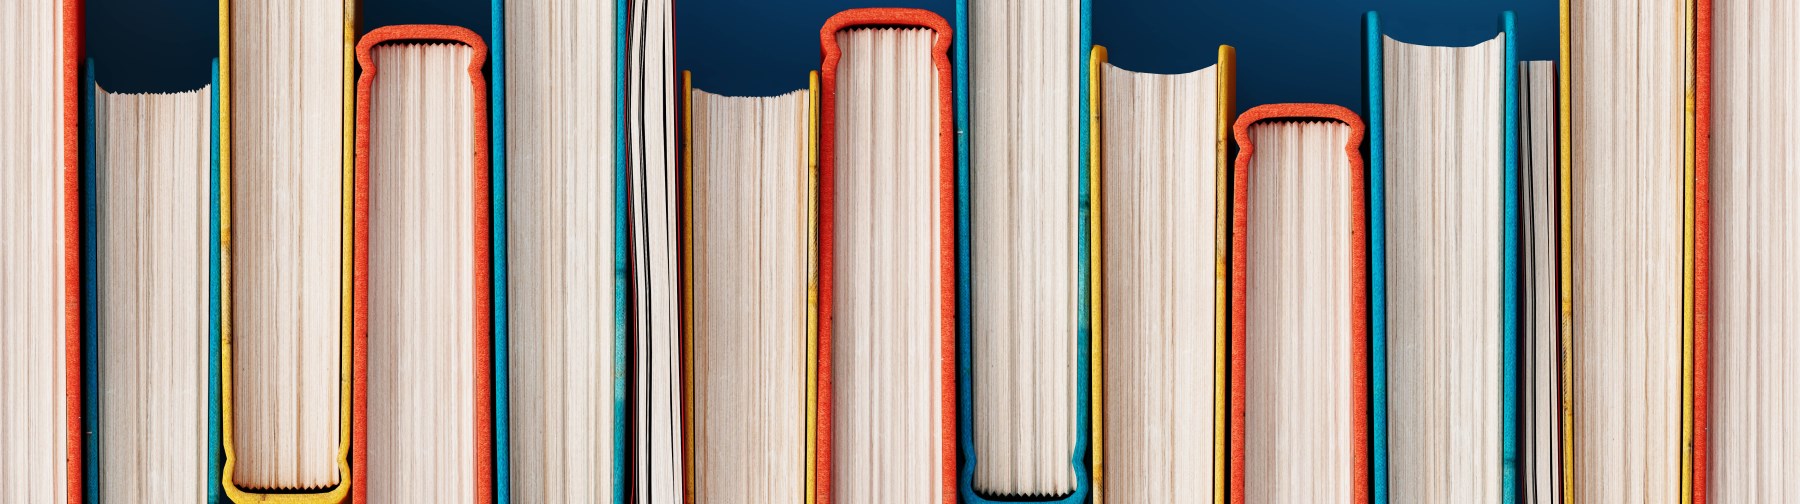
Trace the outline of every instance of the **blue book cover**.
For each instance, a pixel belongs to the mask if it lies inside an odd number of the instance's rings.
[[[96,181],[97,159],[94,61],[89,58],[82,72],[80,140],[80,223],[81,229],[80,272],[83,301],[81,305],[82,403],[83,501],[98,502],[100,482],[98,432],[101,421],[99,413],[98,352],[97,228]],[[206,451],[207,465],[205,494],[207,503],[226,502],[220,480],[224,463],[221,429],[220,335],[221,327],[221,252],[219,239],[212,239],[206,244],[208,304],[207,329]],[[219,122],[219,62],[215,57],[211,65],[209,96],[212,117],[209,122],[208,223],[207,236],[221,237],[219,216],[220,190],[218,170],[220,165]]]
[[[490,129],[490,228],[492,299],[492,319],[493,418],[494,482],[497,502],[510,502],[509,370],[508,321],[508,292],[506,186],[506,123],[504,65],[505,45],[504,0],[492,0],[490,11],[491,19],[489,41]]]
[[[1018,498],[997,499],[979,495],[972,486],[974,469],[979,461],[973,442],[973,395],[971,385],[971,337],[972,332],[970,159],[969,52],[969,0],[956,0],[952,55],[953,62],[956,166],[955,171],[955,220],[956,326],[957,431],[959,453],[958,487],[961,500],[972,503],[1019,502]],[[1069,495],[1034,500],[1034,502],[1085,503],[1091,491],[1089,460],[1092,393],[1090,351],[1092,312],[1088,294],[1091,290],[1090,251],[1090,148],[1088,55],[1091,50],[1091,0],[1080,0],[1078,56],[1073,60],[1079,83],[1076,96],[1078,104],[1077,213],[1076,308],[1076,402],[1077,414],[1076,441],[1069,460],[1075,472],[1075,489]]]
[[[222,475],[225,457],[222,441],[220,348],[221,336],[221,251],[220,202],[221,190],[219,173],[220,163],[220,70],[218,58],[214,58],[211,66],[210,109],[213,115],[210,125],[210,168],[209,172],[208,235],[216,238],[208,241],[208,330],[207,451],[208,467],[206,496],[209,503],[225,502],[222,484],[219,479]]]
[[[614,420],[612,466],[614,503],[628,502],[629,490],[627,479],[627,448],[630,417],[628,407],[630,356],[630,339],[629,315],[632,311],[630,287],[631,283],[629,236],[630,231],[629,186],[629,167],[627,161],[626,120],[627,74],[626,65],[620,63],[615,71],[613,104],[614,116],[614,217],[614,354]],[[615,0],[615,62],[627,62],[630,14],[629,0]]]
[[[493,317],[495,485],[498,503],[511,502],[509,399],[509,359],[506,173],[507,150],[505,57],[506,49],[505,0],[490,0],[489,62],[491,111],[491,174],[493,281]],[[613,356],[615,370],[628,370],[629,317],[630,309],[629,276],[627,170],[625,150],[624,93],[626,76],[622,67],[615,74],[613,103],[614,117],[614,250],[614,309]],[[626,399],[629,373],[619,372],[613,378],[613,447],[625,447],[627,441],[628,415]],[[625,61],[629,5],[626,0],[613,0],[615,4],[615,61]],[[626,462],[625,449],[616,449],[611,455],[613,502],[625,502],[627,497],[625,484]]]
[[[1384,112],[1386,104],[1383,87],[1383,34],[1377,12],[1369,12],[1364,16],[1366,76],[1365,86],[1369,136],[1368,190],[1371,340],[1371,417],[1373,502],[1388,503],[1390,492],[1388,477],[1386,272],[1385,189],[1385,131]],[[1517,352],[1519,325],[1518,299],[1519,281],[1518,65],[1516,25],[1513,11],[1502,12],[1499,29],[1504,36],[1503,60],[1502,204],[1501,355],[1501,406],[1500,410],[1501,502],[1514,502],[1517,491]]]
[[[80,310],[81,352],[82,465],[83,501],[98,502],[98,462],[99,390],[97,369],[98,357],[98,340],[96,222],[97,213],[95,177],[96,171],[95,94],[94,60],[88,59],[81,70],[79,145],[81,159],[78,177],[80,242],[79,259],[81,300]]]

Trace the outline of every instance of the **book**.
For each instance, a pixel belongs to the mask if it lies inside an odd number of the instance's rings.
[[[1086,56],[1089,44],[1089,0],[963,0],[956,2],[953,47],[956,127],[957,375],[961,499],[969,502],[1018,501],[1084,502],[1088,493],[1089,390],[1088,357],[1090,325],[1089,222],[1081,217],[1088,210]]]
[[[218,421],[218,331],[219,327],[217,187],[216,59],[211,84],[192,91],[168,93],[111,93],[97,84],[91,59],[84,74],[82,183],[83,280],[90,313],[84,316],[82,335],[90,360],[81,368],[89,399],[83,423],[94,439],[84,444],[84,498],[108,501],[155,501],[220,502],[224,498],[217,480],[223,464]]]
[[[1798,193],[1792,167],[1796,165],[1792,64],[1795,26],[1800,26],[1800,16],[1791,5],[1733,0],[1701,0],[1695,12],[1694,156],[1695,306],[1693,353],[1694,462],[1691,468],[1695,502],[1792,501],[1800,498],[1791,476],[1800,466],[1795,426],[1800,426],[1800,402],[1791,365],[1800,357],[1794,337],[1797,277],[1787,258],[1795,256],[1793,196]]]
[[[625,502],[640,485],[631,472],[635,419],[632,408],[635,304],[642,302],[633,290],[632,208],[633,173],[627,161],[643,157],[641,152],[628,156],[627,123],[640,124],[643,100],[631,101],[633,75],[663,75],[643,73],[648,47],[639,41],[669,42],[669,2],[616,0],[607,2],[493,0],[490,71],[493,91],[494,305],[496,486],[499,500]],[[672,116],[657,115],[669,129],[676,127]],[[631,38],[647,29],[660,34],[646,38]]]
[[[239,2],[219,0],[221,293],[222,325],[220,344],[222,442],[226,460],[221,483],[232,501],[341,502],[350,495],[351,379],[351,242],[353,98],[350,81],[354,71],[351,55],[356,23],[355,2]]]
[[[689,72],[682,72],[683,115],[681,193],[682,389],[683,502],[806,502],[811,496],[813,390],[816,334],[815,198],[818,74],[811,73],[808,87],[775,96],[726,96],[697,89]]]
[[[1708,180],[1706,126],[1697,126],[1711,111],[1698,83],[1710,79],[1710,42],[1710,27],[1711,3],[1703,0],[1636,5],[1617,2],[1562,3],[1560,178],[1561,247],[1562,322],[1569,403],[1565,498],[1575,501],[1705,502],[1707,406],[1710,223],[1704,211]]]
[[[1564,399],[1560,368],[1566,356],[1560,349],[1557,245],[1558,211],[1557,113],[1556,68],[1555,61],[1525,61],[1519,63],[1519,113],[1520,239],[1518,248],[1521,285],[1518,293],[1520,309],[1520,341],[1518,365],[1519,445],[1518,489],[1520,498],[1534,502],[1563,502],[1564,436],[1569,426],[1563,421]]]
[[[412,500],[492,502],[491,266],[486,85],[482,74],[487,49],[478,35],[464,28],[444,25],[396,25],[377,28],[364,35],[355,48],[360,72],[357,88],[354,231],[355,255],[352,344],[354,369],[352,479],[355,502]]]
[[[1271,104],[1245,110],[1232,127],[1239,149],[1233,182],[1231,337],[1232,366],[1230,492],[1232,502],[1370,501],[1369,271],[1369,237],[1364,166],[1360,151],[1365,131],[1361,118],[1342,106],[1315,104]]]
[[[1236,51],[1232,46],[1219,46],[1215,65],[1181,74],[1140,73],[1111,65],[1106,48],[1095,46],[1091,56],[1089,96],[1093,137],[1089,193],[1093,196],[1094,372],[1093,493],[1095,502],[1158,502],[1209,497],[1216,502],[1225,499],[1229,352],[1228,330],[1231,173],[1227,168],[1231,126],[1236,114]]]
[[[816,502],[867,502],[879,498],[903,502],[956,501],[954,176],[955,161],[949,24],[933,12],[914,9],[868,8],[846,10],[830,17],[819,32],[822,53],[818,190],[818,344]]]
[[[1364,19],[1368,73],[1371,355],[1374,501],[1512,502],[1516,492],[1519,300],[1518,67],[1513,13],[1502,12],[1497,33],[1465,47],[1412,45],[1384,33],[1378,13],[1369,12]]]
[[[675,66],[674,0],[634,0],[618,10],[629,15],[624,24],[618,84],[624,120],[617,158],[624,162],[625,210],[619,212],[629,232],[628,251],[630,277],[625,291],[629,294],[630,375],[629,408],[631,429],[628,497],[635,502],[672,502],[680,498],[684,477],[680,385],[681,333],[679,259],[679,178],[680,88]]]
[[[0,166],[7,167],[0,179],[0,241],[10,245],[0,250],[0,330],[7,342],[0,349],[0,368],[6,376],[0,402],[8,405],[0,418],[9,431],[7,449],[0,456],[0,501],[82,501],[83,475],[85,438],[84,402],[92,402],[92,394],[83,394],[82,359],[82,315],[93,311],[82,298],[92,286],[83,284],[81,261],[80,170],[82,73],[79,64],[83,57],[83,2],[76,0],[28,0],[10,3],[0,31],[0,54],[14,70],[0,80],[0,122],[5,148],[0,150]]]

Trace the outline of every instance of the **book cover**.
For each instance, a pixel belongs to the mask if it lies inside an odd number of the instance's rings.
[[[1559,29],[1557,120],[1558,169],[1557,182],[1557,280],[1559,317],[1558,344],[1558,369],[1560,402],[1560,420],[1563,426],[1573,426],[1572,393],[1572,358],[1568,349],[1573,349],[1574,315],[1572,194],[1570,190],[1572,177],[1573,152],[1570,140],[1572,136],[1571,77],[1572,66],[1571,7],[1570,0],[1561,0],[1559,4]],[[1573,429],[1565,428],[1561,430],[1561,498],[1566,501],[1574,496],[1573,445]]]
[[[225,461],[225,453],[222,441],[222,417],[220,340],[222,326],[221,291],[221,251],[220,202],[221,188],[219,174],[221,159],[219,108],[221,92],[219,59],[213,58],[210,94],[213,119],[210,123],[210,158],[208,220],[208,235],[212,237],[206,248],[208,256],[207,264],[208,272],[207,293],[210,312],[208,318],[208,336],[207,445],[207,502],[212,503],[226,502],[220,479]]]
[[[1238,117],[1233,129],[1239,152],[1236,159],[1233,189],[1233,207],[1239,210],[1232,216],[1231,319],[1236,322],[1231,327],[1231,453],[1229,466],[1231,502],[1245,502],[1247,382],[1248,343],[1246,325],[1248,228],[1247,206],[1249,202],[1250,162],[1256,150],[1248,129],[1257,122],[1285,119],[1310,119],[1342,122],[1351,128],[1345,150],[1352,171],[1349,181],[1353,201],[1366,194],[1364,164],[1360,148],[1365,132],[1362,120],[1353,112],[1340,106],[1320,104],[1271,104],[1250,108]],[[1352,502],[1369,502],[1370,468],[1369,408],[1369,289],[1368,249],[1364,242],[1368,234],[1368,219],[1365,206],[1353,205],[1351,213],[1350,252],[1351,330],[1350,352],[1352,380],[1344,385],[1350,388],[1354,414],[1352,420]]]
[[[507,203],[507,64],[506,0],[491,0],[488,67],[491,108],[491,245],[494,263],[492,289],[494,397],[494,481],[499,503],[511,502],[510,421],[510,340]],[[626,163],[624,97],[627,69],[621,63],[616,70],[612,97],[614,136],[611,140],[614,153],[613,233],[614,248],[611,261],[615,287],[612,341],[614,369],[628,369],[630,343],[629,318],[632,308],[629,290],[629,228],[628,167]],[[626,447],[629,419],[626,397],[629,392],[628,374],[620,373],[613,378],[613,446]],[[626,55],[630,3],[626,0],[608,0],[614,3],[614,61],[624,62]],[[608,456],[613,469],[612,494],[614,502],[625,502],[627,451],[616,450]]]
[[[694,397],[691,391],[698,370],[693,364],[692,337],[696,327],[693,323],[695,270],[693,265],[694,241],[692,172],[693,160],[693,88],[691,71],[682,71],[681,76],[681,156],[683,169],[680,174],[681,210],[680,222],[682,326],[690,332],[682,334],[681,355],[682,424],[683,502],[696,503],[693,429]],[[805,397],[802,403],[805,407],[803,486],[807,503],[813,502],[816,452],[817,322],[818,273],[815,265],[818,243],[816,239],[807,239],[806,252],[808,259],[806,275],[806,330],[802,336],[805,342]],[[820,78],[817,70],[808,73],[808,98],[806,156],[806,229],[817,229],[817,209],[818,131]]]
[[[493,476],[497,502],[510,503],[510,413],[508,289],[506,167],[505,37],[504,0],[490,0],[490,28],[488,49],[490,100],[490,187],[491,269],[492,337],[491,341],[493,384],[493,445],[494,463]]]
[[[1681,425],[1680,497],[1684,503],[1704,504],[1707,500],[1710,351],[1710,263],[1711,217],[1710,154],[1712,83],[1713,0],[1683,0],[1688,7],[1689,51],[1684,62],[1690,72],[1685,93],[1688,107],[1684,117],[1683,253]],[[1576,65],[1573,57],[1572,0],[1559,0],[1558,117],[1558,214],[1558,274],[1560,315],[1561,393],[1565,398],[1573,395],[1571,351],[1575,335],[1573,243],[1571,182],[1574,159],[1573,134],[1573,77]],[[1576,496],[1573,429],[1564,429],[1562,438],[1563,498]],[[1574,418],[1570,400],[1562,401],[1563,425],[1573,425]]]
[[[1387,436],[1387,326],[1385,198],[1386,139],[1384,74],[1383,37],[1378,12],[1370,11],[1363,17],[1369,145],[1368,190],[1370,349],[1371,392],[1373,399],[1370,422],[1372,441],[1373,502],[1389,501]],[[1497,28],[1504,37],[1504,67],[1502,149],[1502,190],[1501,353],[1501,501],[1512,502],[1517,489],[1518,421],[1517,416],[1520,267],[1519,256],[1520,226],[1520,201],[1517,30],[1513,11],[1502,12]]]
[[[819,307],[820,285],[817,264],[820,250],[818,238],[815,234],[808,244],[809,268],[807,280],[806,382],[806,451],[805,474],[806,504],[814,504],[817,500],[816,486],[819,463],[818,455],[820,444],[818,416],[819,406],[819,338]],[[812,194],[807,198],[808,229],[818,230],[820,145],[820,121],[823,115],[820,102],[821,81],[819,71],[812,71],[809,76],[809,108],[813,119],[808,125],[808,185]]]
[[[82,371],[83,357],[92,358],[92,348],[83,346],[84,335],[81,321],[84,310],[93,310],[83,304],[84,291],[91,291],[92,284],[84,283],[82,257],[85,247],[91,247],[91,239],[83,241],[82,194],[83,147],[92,142],[91,130],[81,122],[83,104],[92,102],[91,91],[83,91],[82,84],[91,90],[91,65],[85,78],[80,65],[84,56],[84,4],[82,0],[64,0],[61,4],[62,38],[61,65],[63,89],[62,103],[63,156],[64,286],[64,370],[66,459],[64,465],[66,480],[65,495],[70,503],[80,503],[86,486],[83,480],[83,440],[92,436],[91,424],[84,423],[83,410],[93,405],[84,403],[83,385],[86,378]]]
[[[1092,334],[1088,344],[1090,355],[1088,367],[1091,398],[1088,409],[1091,420],[1090,434],[1091,492],[1095,503],[1105,502],[1104,453],[1104,348],[1103,255],[1101,223],[1103,218],[1101,148],[1092,129],[1088,129],[1084,163],[1092,174],[1082,182],[1089,197],[1088,225],[1090,230],[1087,267],[1092,271],[1089,298]],[[1213,325],[1215,338],[1213,430],[1213,467],[1227,467],[1230,414],[1230,341],[1226,336],[1230,331],[1231,171],[1220,169],[1214,182],[1217,195],[1215,213],[1214,260],[1215,264]],[[1217,48],[1216,77],[1216,108],[1214,157],[1215,166],[1228,167],[1232,126],[1236,118],[1236,49],[1228,44]],[[1102,65],[1108,62],[1108,49],[1094,45],[1087,63],[1086,108],[1083,118],[1087,124],[1099,125],[1104,101],[1103,93]],[[1227,471],[1214,471],[1212,500],[1224,502],[1228,488]]]
[[[831,323],[834,244],[835,108],[838,64],[841,53],[836,41],[837,32],[859,27],[880,26],[919,27],[937,32],[931,51],[938,84],[939,124],[938,147],[940,175],[938,224],[940,233],[939,269],[943,291],[938,294],[941,317],[939,344],[944,353],[939,378],[942,388],[939,393],[943,406],[940,432],[942,501],[956,502],[956,327],[954,186],[957,149],[955,149],[952,66],[949,57],[952,32],[948,22],[931,11],[900,8],[862,8],[843,11],[829,18],[819,32],[822,54],[818,135],[817,208],[817,291],[816,310],[821,319],[817,325],[816,448],[814,475],[815,503],[831,503],[832,463],[832,327]]]
[[[81,289],[85,300],[80,307],[82,360],[91,364],[80,367],[82,390],[94,392],[81,395],[82,444],[70,448],[81,452],[81,471],[70,476],[81,480],[80,500],[98,500],[100,478],[98,433],[102,423],[99,412],[99,355],[98,274],[96,176],[98,167],[95,95],[97,87],[94,59],[88,57],[82,70],[80,141],[80,251]],[[209,122],[209,144],[210,168],[208,173],[207,236],[212,237],[205,246],[207,269],[206,295],[208,299],[206,372],[208,381],[205,397],[207,432],[204,439],[206,463],[205,498],[208,503],[225,502],[219,477],[224,465],[224,453],[220,435],[221,423],[219,338],[221,329],[220,284],[219,170],[220,158],[218,111],[219,93],[219,60],[212,60],[209,98],[214,116]]]
[[[343,502],[350,495],[351,381],[350,297],[352,232],[349,211],[343,217],[341,290],[342,304],[340,357],[341,367],[339,440],[335,457],[341,479],[339,485],[314,492],[274,493],[238,487],[233,478],[235,451],[233,440],[232,284],[231,280],[232,230],[232,92],[231,7],[234,0],[219,0],[219,74],[214,89],[217,94],[216,122],[219,165],[216,183],[219,188],[220,305],[221,321],[219,337],[219,401],[221,425],[220,438],[225,460],[220,482],[227,497],[234,502],[272,502],[324,504]],[[342,34],[344,93],[342,115],[343,120],[342,163],[346,182],[352,178],[354,97],[351,82],[354,75],[353,51],[356,28],[356,0],[346,0]],[[352,195],[347,184],[343,195],[345,208],[350,208]]]
[[[976,503],[997,502],[979,495],[973,487],[975,466],[980,462],[973,436],[972,344],[971,238],[970,111],[969,0],[956,0],[952,50],[955,118],[955,195],[956,353],[957,429],[961,459],[958,482],[961,499]],[[1076,370],[1096,368],[1098,322],[1097,261],[1084,261],[1079,258],[1096,258],[1097,248],[1092,236],[1098,220],[1077,218],[1076,222],[1075,323]],[[1087,391],[1095,390],[1099,376],[1089,373],[1076,373],[1076,444],[1068,459],[1075,473],[1074,491],[1060,498],[1028,499],[1041,502],[1086,503],[1099,468],[1097,453],[1089,450],[1099,442],[1097,398]],[[1090,100],[1091,66],[1078,61],[1071,70],[1078,73],[1077,104],[1078,142],[1076,166],[1077,214],[1090,213],[1095,192],[1092,182]],[[1091,0],[1079,0],[1078,54],[1089,53],[1091,46]],[[1090,478],[1089,460],[1096,476]]]
[[[81,395],[81,444],[79,448],[83,462],[79,476],[96,475],[82,478],[80,490],[84,499],[98,501],[99,472],[98,439],[100,420],[98,400],[101,394],[99,382],[98,303],[97,201],[96,196],[97,149],[94,62],[88,58],[82,72],[80,98],[81,117],[79,142],[81,152],[79,182],[81,215],[79,219],[81,290],[87,299],[80,307],[81,318],[87,323],[81,324],[81,360],[91,364],[79,366],[82,389],[95,392]]]
[[[1684,286],[1688,292],[1687,302],[1692,314],[1687,325],[1690,331],[1685,354],[1687,377],[1684,381],[1684,453],[1682,465],[1684,499],[1691,497],[1692,504],[1704,504],[1707,500],[1710,359],[1711,203],[1711,156],[1713,0],[1696,0],[1692,22],[1695,35],[1693,54],[1694,74],[1688,94],[1692,108],[1688,118],[1689,164],[1688,197],[1685,203],[1686,233],[1684,244],[1691,259],[1690,268]]]
[[[491,330],[492,325],[490,235],[489,172],[487,89],[483,73],[487,49],[478,35],[465,28],[443,25],[397,25],[378,28],[365,35],[355,48],[357,62],[362,70],[356,86],[354,209],[354,244],[369,243],[370,181],[369,143],[372,87],[379,72],[370,51],[382,43],[406,41],[428,41],[467,44],[472,50],[468,70],[473,96],[472,144],[474,168],[474,257],[473,327],[476,334],[473,355],[474,432],[475,498],[477,502],[493,502],[493,401]],[[368,377],[369,246],[357,246],[354,251],[352,340],[354,377],[352,415],[351,486],[366,487],[368,462],[366,421]],[[354,502],[365,502],[367,492],[352,493]]]

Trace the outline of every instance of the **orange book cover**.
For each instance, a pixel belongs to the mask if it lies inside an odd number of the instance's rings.
[[[817,334],[817,445],[814,493],[819,504],[831,504],[832,464],[832,326],[835,210],[835,118],[838,69],[841,52],[836,39],[837,32],[860,27],[920,27],[937,33],[931,52],[937,80],[939,185],[938,190],[939,269],[941,290],[939,297],[940,320],[939,343],[942,353],[939,372],[941,411],[940,441],[942,502],[955,503],[956,411],[955,371],[954,173],[955,161],[951,65],[948,54],[952,34],[950,26],[943,18],[927,10],[900,8],[863,8],[843,11],[829,18],[820,31],[822,58],[820,89],[817,204],[817,269],[818,287],[816,308],[820,316]]]
[[[1350,295],[1352,324],[1350,349],[1352,362],[1351,399],[1353,406],[1352,447],[1352,502],[1368,503],[1370,492],[1370,472],[1369,382],[1367,221],[1365,169],[1360,147],[1365,134],[1364,124],[1354,112],[1340,106],[1320,104],[1272,104],[1254,107],[1240,115],[1233,129],[1240,151],[1236,160],[1233,193],[1232,235],[1231,270],[1231,375],[1230,490],[1231,502],[1245,502],[1247,374],[1248,353],[1246,321],[1247,311],[1248,219],[1250,191],[1250,162],[1256,150],[1248,129],[1259,122],[1281,120],[1325,120],[1342,122],[1351,128],[1345,151],[1352,173],[1349,179],[1352,202]]]
[[[1693,197],[1691,210],[1693,231],[1692,296],[1693,327],[1691,383],[1691,462],[1690,472],[1692,503],[1703,504],[1707,501],[1708,446],[1710,297],[1710,169],[1712,34],[1712,0],[1696,0],[1695,33],[1693,125]]]
[[[64,229],[64,333],[66,440],[65,474],[67,503],[79,504],[82,500],[83,489],[82,426],[81,316],[80,237],[80,136],[80,64],[83,53],[83,0],[65,0],[62,5],[62,47],[61,56],[63,91],[62,113],[64,166],[63,201]]]
[[[352,351],[353,379],[351,479],[353,489],[367,489],[367,425],[369,274],[369,216],[370,202],[369,131],[372,87],[378,72],[370,51],[377,45],[394,42],[444,42],[464,44],[472,48],[468,71],[473,92],[473,133],[470,147],[474,153],[473,194],[473,258],[473,312],[468,315],[474,319],[473,357],[476,368],[473,375],[475,458],[474,494],[478,503],[494,501],[493,471],[492,326],[489,184],[490,170],[487,87],[482,71],[488,51],[478,34],[461,27],[442,25],[397,25],[378,28],[364,35],[356,46],[356,59],[362,71],[358,79],[355,125],[354,230],[353,314]],[[352,492],[354,503],[366,502],[367,492]]]

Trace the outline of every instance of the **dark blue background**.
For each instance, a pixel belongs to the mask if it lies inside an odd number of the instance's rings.
[[[1557,48],[1557,0],[1092,0],[1093,42],[1108,47],[1112,63],[1137,71],[1180,72],[1213,64],[1219,43],[1238,47],[1240,108],[1275,102],[1318,101],[1361,109],[1361,14],[1370,9],[1381,11],[1386,32],[1412,43],[1463,45],[1493,37],[1501,10],[1516,11],[1520,59],[1553,59]],[[859,6],[912,6],[932,9],[953,22],[953,0],[676,0],[678,68],[694,71],[696,86],[727,94],[774,94],[805,86],[805,73],[819,66],[818,28],[833,12]],[[89,55],[95,59],[100,84],[114,91],[169,91],[196,88],[209,80],[209,66],[217,51],[217,0],[87,0]],[[362,28],[408,23],[459,24],[483,34],[489,33],[489,0],[362,0]]]

